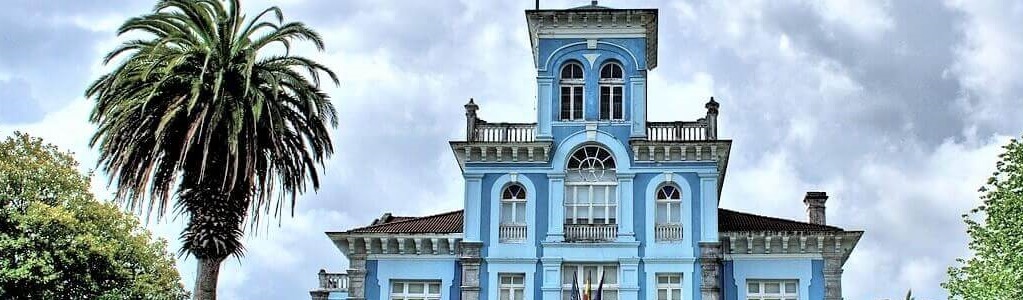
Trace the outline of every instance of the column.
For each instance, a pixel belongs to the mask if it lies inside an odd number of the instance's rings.
[[[464,218],[463,222],[464,226],[464,240],[471,242],[481,242],[481,207],[482,203],[481,196],[481,187],[483,174],[464,174],[465,184],[465,191]]]
[[[562,299],[561,294],[561,270],[562,258],[541,258],[542,268],[542,288],[543,299]]]
[[[480,242],[473,242],[461,241],[461,248],[462,250],[460,255],[461,271],[462,272],[460,289],[461,293],[461,300],[480,300],[480,283],[481,249],[483,244]]]
[[[555,173],[553,174],[548,174],[550,196],[549,201],[549,214],[547,234],[545,242],[564,242],[564,183],[565,173]]]
[[[347,272],[349,279],[349,294],[347,299],[352,300],[361,300],[365,299],[365,278],[367,274],[366,269],[366,254],[362,253],[353,253],[348,255],[349,261],[349,268]]]
[[[702,300],[717,300],[721,299],[720,278],[720,242],[699,242],[700,255],[699,261],[701,270],[701,281],[700,288]]]
[[[630,77],[631,87],[631,125],[630,138],[642,138],[646,137],[646,78],[641,76],[637,77]]]
[[[843,271],[842,266],[842,254],[839,249],[832,247],[825,246],[823,252],[824,264],[823,271],[825,292],[824,296],[824,300],[842,300],[841,280]]]
[[[715,172],[711,173],[699,173],[700,182],[701,206],[701,229],[699,241],[708,242],[719,242],[718,223],[718,173]]]
[[[537,118],[538,126],[536,134],[536,140],[551,140],[553,139],[551,122],[553,117],[552,111],[553,103],[553,78],[547,77],[537,77],[537,87],[538,85],[537,96]]]
[[[618,214],[618,234],[617,241],[622,242],[636,242],[634,230],[634,208],[636,199],[634,199],[633,184],[634,174],[617,174],[618,180],[618,185],[617,200],[619,205]]]
[[[639,298],[639,291],[640,289],[638,284],[639,278],[638,266],[639,262],[639,258],[619,258],[619,265],[620,272],[619,277],[619,293],[620,297],[619,300],[635,300]]]

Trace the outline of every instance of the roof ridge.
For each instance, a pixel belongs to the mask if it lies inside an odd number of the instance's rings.
[[[465,211],[463,210],[458,210],[440,213],[419,217],[410,217],[410,219],[403,220],[391,222],[383,223],[361,227],[354,228],[347,231],[348,232],[352,232],[358,230],[362,230],[371,229],[379,227],[386,225],[390,225],[399,224],[420,220],[428,218],[432,218],[457,213]]]
[[[745,212],[723,208],[719,208],[717,209],[733,213],[746,215],[756,217],[769,219],[787,222],[790,222],[803,224],[817,226],[827,227],[835,229],[842,231],[846,231],[843,228],[831,225],[823,224],[817,224],[789,219],[777,217],[761,215],[753,213]]]

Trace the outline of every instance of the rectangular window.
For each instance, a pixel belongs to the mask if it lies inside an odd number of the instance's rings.
[[[441,297],[440,287],[441,283],[440,281],[415,281],[393,280],[391,283],[390,300],[439,300]]]
[[[616,185],[593,183],[587,183],[583,184],[566,184],[565,191],[566,195],[565,200],[565,224],[616,224],[616,211],[617,205],[616,192]]]
[[[603,276],[604,283],[603,284],[601,300],[618,300],[618,283],[617,276],[618,266],[611,264],[564,264],[562,268],[562,300],[570,300],[572,291],[573,280],[575,280],[578,287],[579,299],[583,299],[582,294],[586,292],[586,283],[589,279],[590,287],[590,294],[595,295],[599,287],[601,276]],[[594,299],[592,295],[590,299]]]
[[[657,273],[657,282],[656,286],[657,292],[657,300],[682,300],[682,273]]]
[[[525,295],[524,274],[499,274],[499,300],[523,300]]]
[[[566,121],[581,120],[583,119],[583,87],[575,85],[563,85],[561,88],[561,119]]]
[[[798,280],[747,280],[747,300],[798,300]]]
[[[622,86],[614,85],[600,85],[600,107],[599,120],[623,120],[623,105],[622,101],[623,95],[622,96],[623,90]]]

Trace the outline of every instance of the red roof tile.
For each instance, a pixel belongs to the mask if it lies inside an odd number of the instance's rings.
[[[349,233],[461,233],[463,225],[463,211],[459,210],[423,217],[397,217],[389,216],[383,222],[347,231]],[[729,210],[719,208],[718,224],[721,232],[772,231],[801,231],[834,232],[843,231],[843,229],[833,226],[814,224]]]

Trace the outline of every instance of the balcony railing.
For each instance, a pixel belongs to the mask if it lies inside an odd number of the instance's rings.
[[[504,224],[500,224],[499,229],[499,236],[500,242],[520,242],[525,240],[527,236],[527,226],[524,224],[512,224],[506,223]]]
[[[614,241],[617,235],[617,224],[571,224],[564,227],[566,241],[571,241],[575,242],[582,241],[589,241],[593,242],[606,241]]]
[[[683,227],[679,224],[655,224],[655,240],[660,242],[663,241],[678,241],[682,240],[683,232]]]
[[[324,270],[321,269],[318,274],[319,278],[319,287],[321,290],[344,291],[348,290],[349,279],[347,274],[341,273],[328,273]]]
[[[473,134],[469,136],[469,141],[476,142],[489,142],[504,143],[527,142],[531,142],[535,141],[536,123],[481,123],[476,123],[473,129]]]
[[[687,122],[680,121],[676,122],[647,122],[647,139],[651,141],[696,141],[709,140],[708,135],[708,125],[706,121]]]

